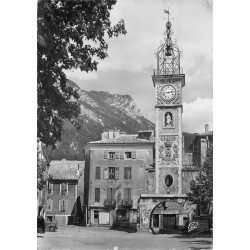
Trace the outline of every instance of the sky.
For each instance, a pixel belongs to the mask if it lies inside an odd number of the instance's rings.
[[[77,83],[79,87],[85,90],[107,91],[111,93],[131,95],[143,115],[154,123],[155,119],[155,108],[154,89],[151,76],[154,68],[156,68],[156,61],[155,52],[164,38],[165,24],[168,18],[162,9],[169,9],[171,14],[170,19],[174,33],[172,36],[172,40],[176,39],[178,47],[182,50],[183,56],[181,59],[181,65],[184,69],[185,79],[185,86],[183,89],[183,131],[193,133],[204,132],[204,124],[209,124],[212,131],[213,127],[213,28],[213,13],[211,0],[118,0],[111,12],[111,20],[112,24],[116,24],[121,18],[124,19],[127,32],[125,36],[121,35],[117,38],[112,38],[107,40],[109,46],[108,53],[109,57],[99,61],[98,70],[92,73],[84,73],[78,70],[66,72],[68,78]]]

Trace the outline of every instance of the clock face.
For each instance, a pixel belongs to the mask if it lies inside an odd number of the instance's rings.
[[[160,92],[160,95],[163,100],[171,100],[175,97],[176,93],[176,89],[171,85],[167,85],[163,86]]]

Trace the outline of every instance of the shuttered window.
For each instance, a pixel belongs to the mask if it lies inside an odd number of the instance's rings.
[[[63,200],[65,199],[59,201],[59,211],[62,212],[66,212],[68,208],[68,200]]]
[[[115,189],[113,188],[107,188],[107,200],[109,201],[113,201],[114,199],[115,193]]]
[[[130,167],[125,167],[124,170],[124,178],[125,180],[129,180],[132,179],[132,175],[131,171],[132,173],[132,168]]]
[[[115,167],[109,167],[108,170],[108,179],[115,179]]]
[[[125,158],[127,159],[131,159],[132,157],[132,152],[125,152]]]
[[[124,159],[124,152],[121,152],[120,155],[120,159]]]
[[[136,159],[136,151],[133,151],[132,154],[132,159]]]
[[[104,151],[104,159],[107,159],[108,157],[108,152],[106,151]]]
[[[119,159],[119,152],[115,152],[115,159]]]
[[[123,196],[124,201],[131,201],[131,188],[124,188],[124,198]]]
[[[53,193],[53,185],[54,184],[50,183],[48,185],[48,194],[52,195]]]
[[[96,173],[95,178],[96,180],[100,180],[100,167],[96,167]]]
[[[53,200],[49,199],[47,201],[47,210],[51,211],[53,208]]]
[[[100,188],[95,188],[95,200],[96,202],[100,202]]]
[[[104,177],[103,177],[106,181],[108,178],[108,168],[106,166],[104,169]]]
[[[115,167],[115,179],[118,180],[119,180],[119,167]]]
[[[61,195],[67,195],[68,193],[68,185],[66,183],[62,183],[60,186],[60,191]]]
[[[115,152],[108,152],[108,159],[115,159]]]

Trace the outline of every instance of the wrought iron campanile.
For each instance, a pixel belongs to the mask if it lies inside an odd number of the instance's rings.
[[[168,15],[168,20],[166,24],[166,37],[164,38],[164,42],[161,44],[156,53],[157,61],[157,68],[158,69],[154,70],[154,75],[175,75],[180,74],[182,73],[182,69],[180,67],[180,59],[182,55],[182,53],[179,49],[177,45],[177,44],[172,42],[172,37],[171,37],[173,34],[171,21],[170,23],[169,18],[169,11],[165,11]]]

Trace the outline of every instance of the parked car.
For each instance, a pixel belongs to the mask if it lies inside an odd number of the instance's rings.
[[[43,217],[41,216],[37,216],[37,233],[45,233],[45,221]]]
[[[45,229],[46,231],[55,232],[58,228],[56,221],[45,221]]]

